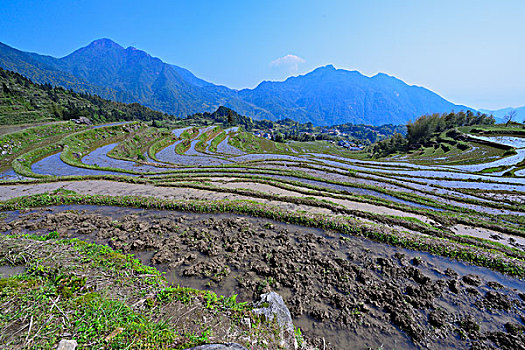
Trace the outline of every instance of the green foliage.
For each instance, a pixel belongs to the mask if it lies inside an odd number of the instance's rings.
[[[40,84],[34,83],[20,74],[0,68],[0,84],[8,89],[0,89],[0,125],[13,124],[34,123],[39,121],[68,120],[86,116],[95,123],[100,123],[127,120],[156,121],[156,126],[160,126],[163,121],[175,118],[165,113],[152,110],[137,103],[128,104],[109,101],[98,96],[85,93],[79,93],[57,86],[53,87],[49,84]]]
[[[294,335],[298,345],[300,348],[303,345],[304,341],[304,339],[300,328],[299,327],[295,327],[294,330]]]
[[[374,157],[383,157],[396,152],[405,152],[412,149],[434,145],[439,141],[439,135],[447,130],[451,131],[446,133],[449,138],[444,141],[454,145],[458,142],[453,138],[455,134],[452,129],[463,126],[482,125],[490,125],[495,123],[494,117],[479,113],[475,114],[471,111],[455,113],[424,115],[414,121],[407,124],[407,135],[403,138],[401,135],[397,134],[386,140],[381,141],[377,143],[371,148],[371,152]],[[451,147],[441,141],[440,145],[445,153],[450,151]],[[457,148],[465,150],[467,146],[463,144]]]
[[[236,311],[245,311],[251,309],[246,302],[238,303],[236,299],[237,295],[233,295],[229,297],[219,296],[213,292],[184,287],[171,287],[161,290],[157,295],[158,301],[164,303],[170,302],[176,300],[185,304],[189,304],[192,300],[197,299],[202,300],[206,309],[226,309]]]

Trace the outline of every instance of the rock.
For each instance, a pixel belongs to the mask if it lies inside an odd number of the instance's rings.
[[[143,249],[146,243],[143,241],[139,239],[135,240],[132,244],[132,248],[135,249]]]
[[[63,339],[59,342],[57,349],[58,350],[75,350],[78,345],[77,341],[73,340],[69,340]]]
[[[294,334],[294,327],[290,312],[280,295],[274,292],[270,292],[261,295],[260,300],[254,304],[255,309],[252,311],[256,314],[263,315],[267,321],[275,321],[280,328],[279,334],[280,344],[279,343],[281,349],[298,349],[298,344]]]
[[[291,315],[281,296],[275,292],[270,292],[265,294],[261,295],[260,300],[254,304],[255,308],[254,311],[255,313],[264,315],[268,320],[272,320],[275,315],[279,324],[284,328],[288,329],[293,331],[293,325]]]
[[[480,328],[479,324],[478,324],[472,316],[469,316],[459,321],[458,323],[460,327],[461,328],[470,334],[472,333],[479,332]]]
[[[514,335],[518,336],[521,333],[525,332],[525,326],[519,324],[515,324],[508,322],[510,323],[506,323],[504,327],[505,327],[506,331],[511,334]]]
[[[478,290],[472,287],[467,287],[465,290],[467,293],[473,296],[477,296],[481,293]]]
[[[488,237],[491,239],[496,240],[501,240],[504,238],[500,235],[496,234],[492,234]]]
[[[490,281],[486,284],[491,288],[496,289],[503,289],[504,287],[503,285],[495,281]]]
[[[496,292],[497,291],[488,291],[483,301],[483,303],[486,307],[496,309],[508,310],[512,307],[512,303],[510,299],[504,294]]]
[[[452,269],[451,268],[447,268],[444,273],[448,276],[453,278],[457,278],[458,277],[458,273]]]
[[[242,319],[241,322],[246,328],[250,329],[252,324],[251,323],[251,319],[248,317],[246,317]]]
[[[249,350],[244,347],[236,343],[227,343],[223,344],[207,344],[194,347],[186,349],[187,350]]]
[[[73,119],[71,120],[77,124],[92,125],[92,124],[91,120],[86,117],[85,117],[82,116],[77,119]]]
[[[158,251],[157,251],[151,259],[151,262],[156,265],[164,264],[168,264],[172,262],[173,253],[167,249],[162,249]]]
[[[448,316],[447,315],[445,311],[441,309],[437,309],[429,313],[428,318],[430,324],[435,327],[444,327],[446,324]]]
[[[481,280],[479,276],[473,274],[469,274],[462,277],[464,283],[474,286],[478,286],[481,285]]]
[[[450,291],[456,294],[459,293],[460,283],[456,280],[450,280],[448,283],[448,284]]]
[[[260,300],[255,305],[256,308],[252,311],[257,314],[264,315],[267,320],[271,321],[275,317],[277,318],[277,322],[282,329],[287,331],[293,334],[294,327],[290,312],[280,295],[274,292],[270,292],[262,295]]]

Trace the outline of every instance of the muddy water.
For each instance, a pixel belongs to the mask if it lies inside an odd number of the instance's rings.
[[[157,154],[157,158],[162,161],[176,165],[191,166],[214,166],[226,164],[231,164],[232,162],[228,160],[216,157],[208,156],[201,156],[181,155],[177,154],[174,150],[168,150],[167,148]]]
[[[296,178],[292,176],[276,175],[264,175],[267,176],[294,181],[302,182],[308,184],[332,189],[349,193],[361,195],[365,195],[382,198],[390,201],[411,206],[420,208],[436,210],[437,211],[443,211],[440,209],[425,205],[408,201],[401,199],[382,193],[372,190],[336,184],[329,183],[308,179],[300,178]]]
[[[296,161],[301,162],[306,160],[304,159],[299,157],[281,154],[274,154],[270,153],[268,154],[247,154],[234,158],[235,161],[240,162],[256,161],[265,160],[271,161],[274,160],[281,160]]]
[[[218,154],[231,155],[245,155],[245,152],[244,152],[229,144],[230,135],[226,135],[228,136],[222,141],[218,144],[217,148],[217,152]]]
[[[64,176],[77,175],[105,175],[107,174],[122,175],[122,173],[118,172],[107,171],[90,169],[74,167],[67,164],[63,162],[60,158],[60,153],[57,153],[50,156],[44,158],[32,164],[31,168],[34,173],[44,175]]]
[[[523,137],[509,136],[471,136],[473,135],[469,136],[476,139],[479,139],[496,143],[509,146],[516,148],[525,148],[525,138]]]
[[[322,349],[324,337],[327,349],[364,349],[469,348],[473,345],[493,345],[495,337],[509,342],[514,350],[525,344],[525,339],[507,334],[504,324],[522,325],[525,314],[525,282],[485,269],[433,255],[394,247],[355,237],[341,237],[338,233],[261,219],[228,214],[213,215],[111,207],[79,206],[61,206],[26,213],[8,212],[4,218],[3,231],[8,232],[45,232],[56,230],[63,236],[71,236],[110,245],[125,252],[135,253],[139,259],[165,272],[168,280],[175,284],[213,290],[225,295],[239,294],[239,300],[252,301],[261,292],[273,289],[283,296],[292,313],[295,323],[312,342]],[[456,332],[466,324],[465,339],[458,337]],[[479,331],[469,326],[472,322],[480,327]]]
[[[180,155],[175,152],[175,147],[182,141],[178,141],[173,144],[165,148],[157,153],[156,156],[160,161],[177,165],[190,166],[214,166],[232,163],[231,161],[221,158],[217,157],[200,155],[198,156],[184,155]]]
[[[515,150],[517,154],[499,159],[494,161],[481,164],[469,165],[460,165],[452,166],[455,168],[461,170],[473,172],[479,171],[490,168],[494,167],[515,165],[525,159],[525,148]]]
[[[477,189],[489,190],[491,191],[495,190],[516,191],[525,192],[525,179],[522,184],[511,185],[505,184],[496,183],[476,182],[466,182],[450,180],[426,179],[424,181],[429,184],[433,184],[451,188]]]
[[[399,169],[391,168],[390,165],[394,165],[399,163],[381,162],[371,162],[369,166],[365,163],[341,157],[323,154],[309,154],[312,156],[317,156],[320,158],[310,158],[310,160],[316,160],[332,166],[346,168],[351,170],[364,171],[373,171],[381,173],[396,175],[402,175],[407,177],[414,176],[430,178],[466,180],[479,180],[490,181],[498,183],[510,183],[523,184],[523,179],[509,178],[501,178],[496,176],[478,175],[461,172],[459,168],[466,167],[463,170],[475,171],[484,169],[494,165],[486,166],[487,163],[472,165],[448,166],[440,166],[432,167],[421,165],[416,165],[407,163],[403,165],[411,166],[415,170],[407,169]],[[504,163],[508,162],[511,157],[512,159],[511,163],[521,156],[520,161],[525,157],[523,150],[518,150],[519,155],[500,159]],[[463,183],[459,183],[460,188]],[[348,164],[348,162],[353,163],[355,164]]]
[[[12,169],[8,169],[0,173],[0,181],[6,181],[19,180],[23,180],[32,179],[21,175],[20,175],[17,173]]]

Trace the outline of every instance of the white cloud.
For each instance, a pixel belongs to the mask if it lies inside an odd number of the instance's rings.
[[[302,58],[295,55],[289,54],[272,61],[270,64],[271,67],[280,67],[285,68],[289,71],[293,73],[297,73],[299,67],[299,63],[300,64],[307,62]]]

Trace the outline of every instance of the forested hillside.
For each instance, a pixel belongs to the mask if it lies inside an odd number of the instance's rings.
[[[67,90],[61,87],[34,83],[20,74],[5,70],[0,68],[0,124],[19,124],[72,119],[84,116],[95,122],[108,122],[122,120],[141,120],[145,121],[167,119],[170,115],[150,109],[137,103],[128,104],[109,101],[98,96],[85,93],[77,93],[71,90]]]

